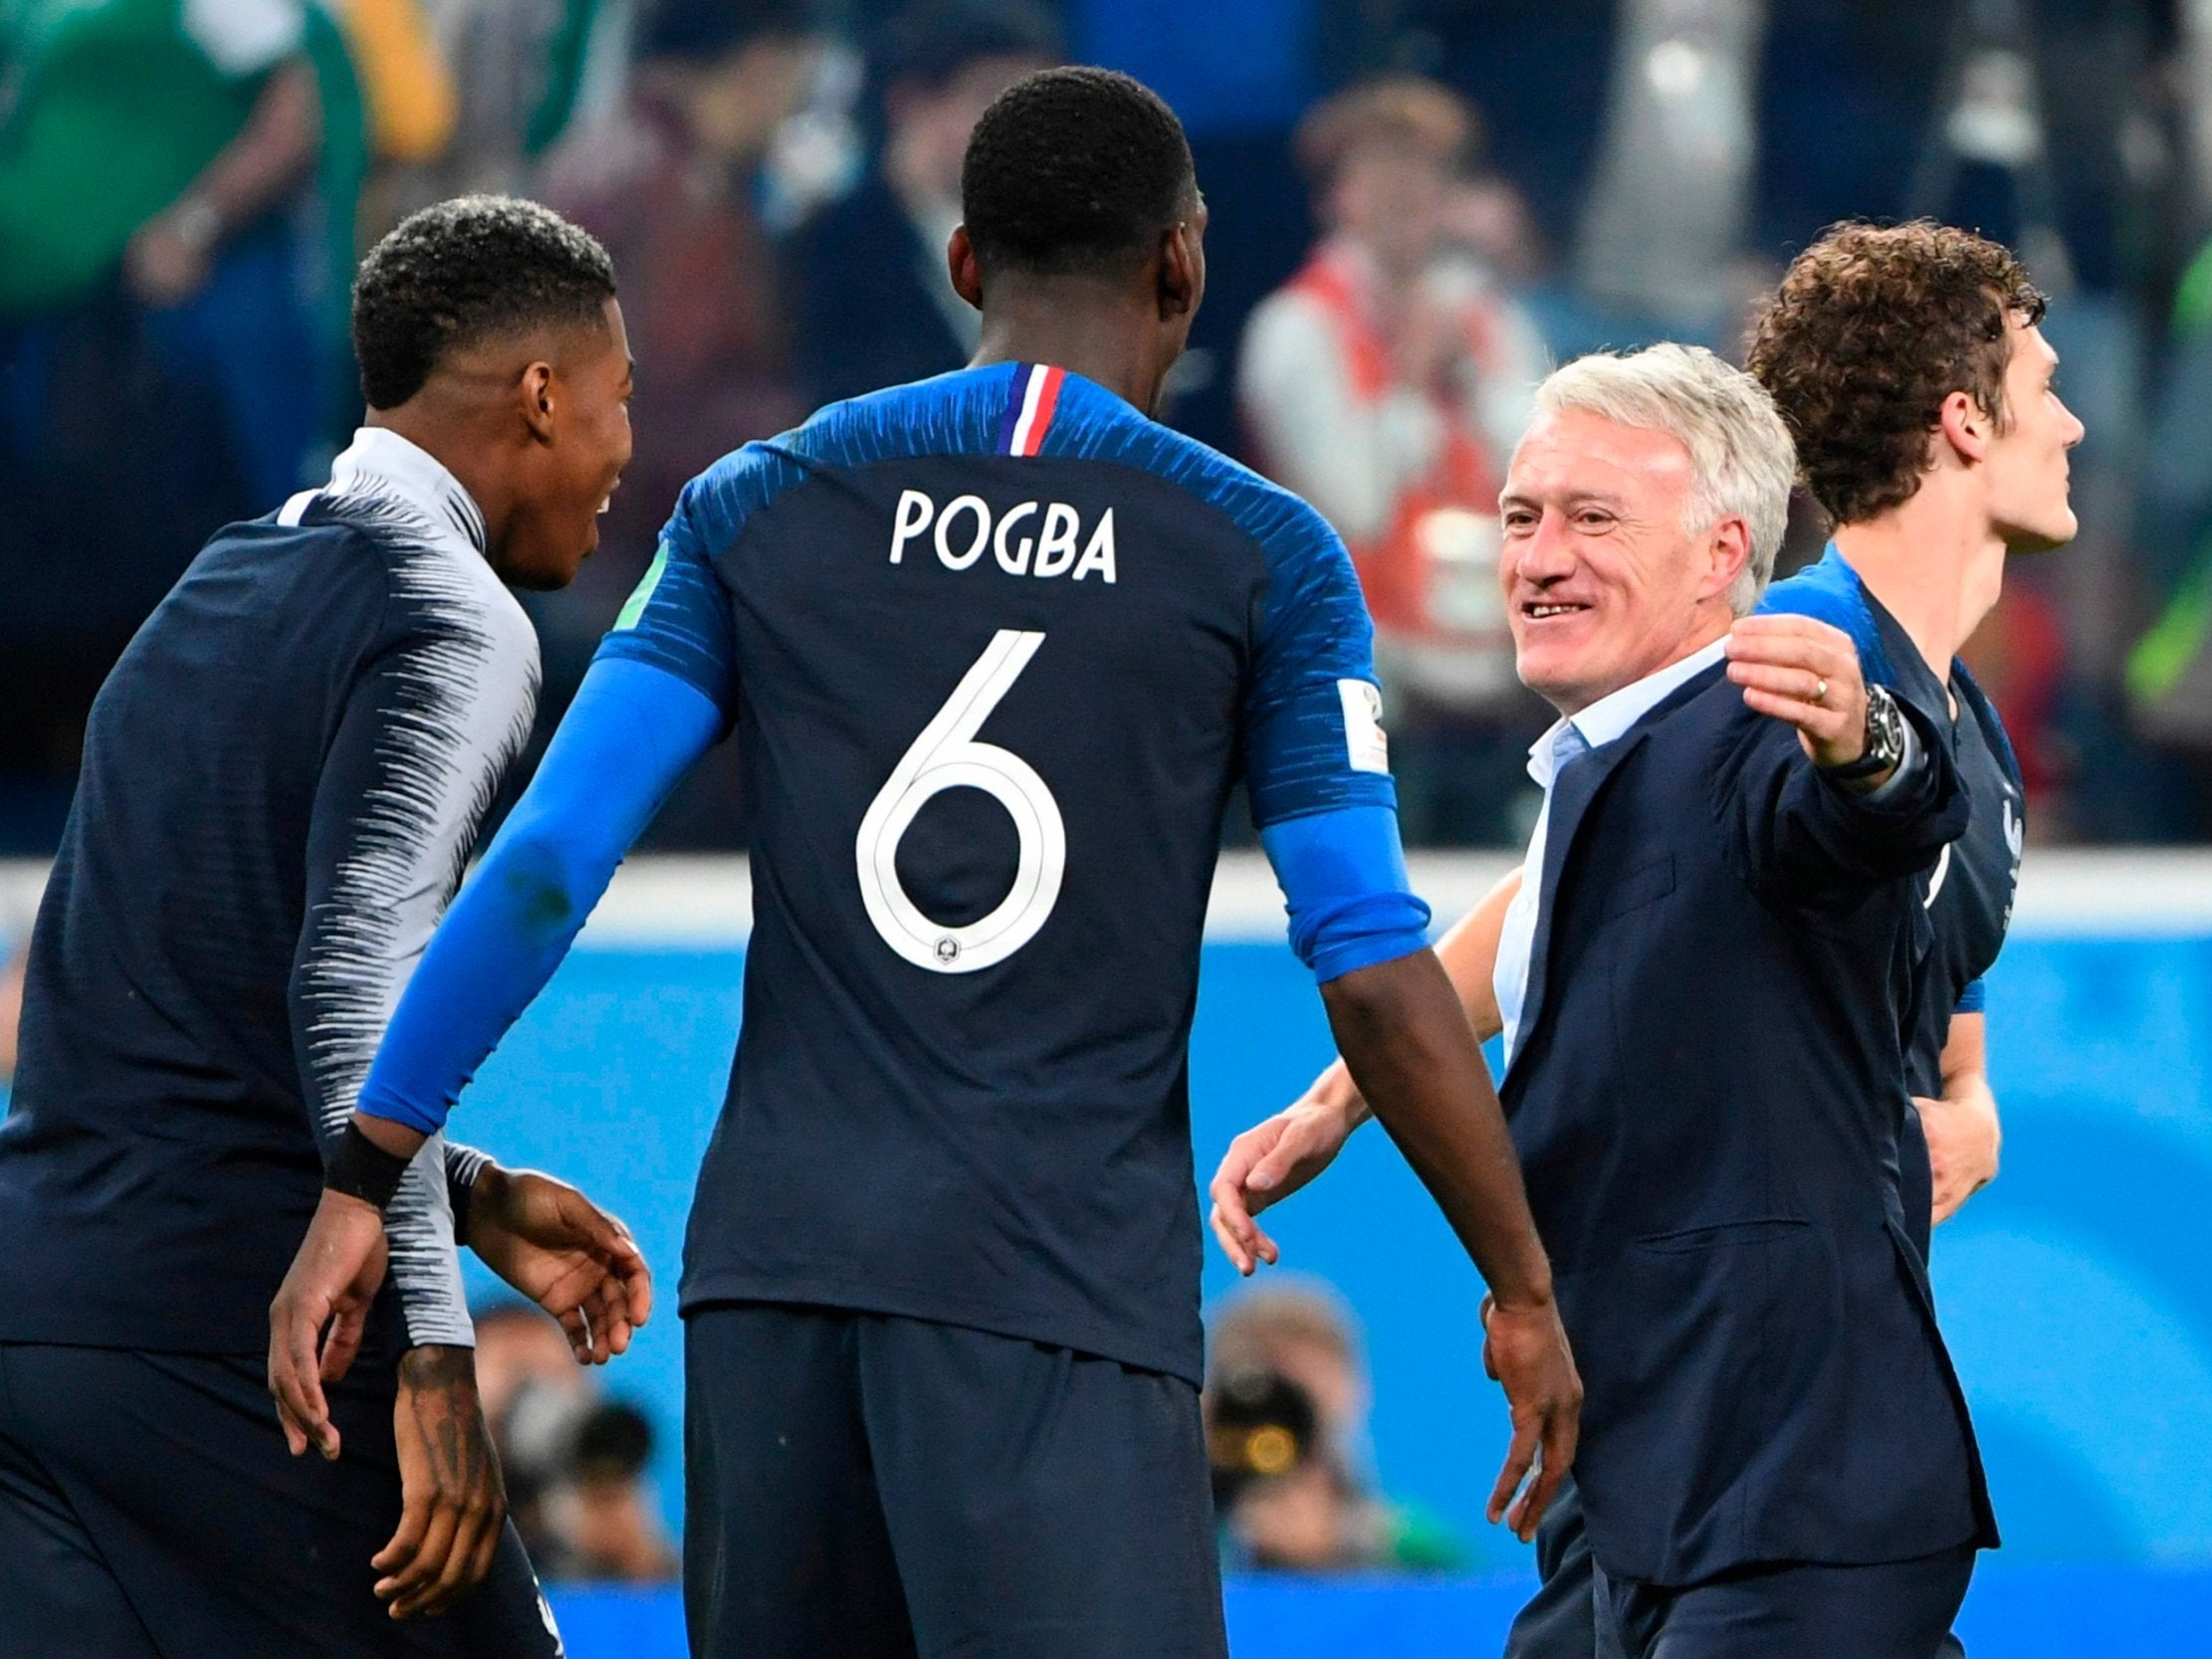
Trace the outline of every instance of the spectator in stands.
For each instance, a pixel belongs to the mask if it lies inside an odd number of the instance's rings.
[[[419,33],[414,18],[387,18],[376,34],[376,53],[355,48],[367,74],[382,153],[413,166],[390,206],[399,215],[453,196],[478,192],[529,194],[532,166],[561,134],[578,98],[602,0],[348,0],[355,13],[419,11]],[[365,44],[369,31],[357,23],[353,33]]]
[[[505,1300],[475,1314],[479,1396],[500,1457],[513,1519],[544,1578],[662,1582],[675,1578],[677,1562],[644,1475],[652,1450],[652,1426],[635,1406],[602,1397],[596,1376],[576,1363],[559,1327],[540,1308]]]
[[[1215,1320],[1210,1348],[1208,1421],[1225,1546],[1238,1560],[1255,1568],[1312,1572],[1387,1569],[1444,1572],[1466,1564],[1463,1546],[1442,1523],[1413,1507],[1393,1502],[1375,1491],[1366,1436],[1372,1389],[1354,1317],[1333,1290],[1317,1281],[1282,1280],[1239,1294]]]
[[[589,1371],[575,1361],[567,1341],[557,1324],[540,1308],[520,1301],[502,1300],[473,1313],[478,1341],[476,1368],[480,1401],[497,1443],[517,1401],[530,1389],[544,1388],[562,1398],[578,1400],[588,1397],[596,1382]]]
[[[678,1577],[679,1562],[643,1476],[654,1445],[650,1423],[638,1408],[617,1400],[600,1402],[577,1417],[569,1427],[565,1473],[548,1496],[547,1509],[556,1543],[541,1569],[553,1578],[640,1584],[670,1582]]]
[[[887,28],[873,56],[872,78],[880,91],[881,141],[874,162],[849,194],[820,208],[795,231],[785,249],[784,276],[802,387],[811,405],[960,368],[976,347],[981,316],[952,290],[945,247],[961,216],[960,177],[968,136],[988,103],[1021,76],[1061,61],[1062,43],[1048,16],[1019,0],[923,0]]]
[[[334,390],[351,376],[341,320],[363,144],[348,59],[332,20],[309,0],[43,0],[0,6],[0,704],[11,716],[0,735],[0,776],[38,780],[0,796],[0,841],[45,850],[57,838],[85,714],[109,666],[216,523],[270,512],[301,484],[312,456],[331,437]]]
[[[479,1399],[498,1454],[508,1493],[511,1516],[541,1573],[559,1543],[547,1512],[548,1490],[558,1473],[562,1427],[595,1398],[597,1380],[575,1361],[561,1329],[537,1306],[505,1299],[473,1313],[477,1339],[476,1365]]]
[[[725,453],[793,425],[807,411],[788,373],[788,334],[776,290],[774,254],[762,207],[780,135],[842,50],[814,25],[806,0],[660,0],[640,7],[635,63],[617,114],[580,125],[548,162],[541,195],[602,240],[623,275],[623,307],[634,352],[645,368],[631,413],[636,455],[602,524],[601,548],[567,590],[527,602],[540,635],[545,684],[540,706],[541,736],[558,721],[600,638],[643,573],[682,486]],[[735,748],[725,745],[687,779],[653,829],[657,847],[728,846],[741,817]]]
[[[760,170],[781,122],[802,103],[825,43],[797,0],[666,0],[644,14],[626,118],[599,124],[562,152],[546,181],[545,198],[600,238],[624,275],[623,307],[636,356],[650,367],[632,411],[637,454],[604,528],[603,551],[578,581],[578,602],[597,606],[595,636],[635,582],[683,483],[731,449],[788,426],[803,412],[787,381],[772,252],[754,204]]]
[[[1526,733],[1542,723],[1515,679],[1496,573],[1496,492],[1547,360],[1533,323],[1467,243],[1448,234],[1455,216],[1480,221],[1463,193],[1480,128],[1474,108],[1457,95],[1427,81],[1402,76],[1362,84],[1317,105],[1295,135],[1324,235],[1304,269],[1255,311],[1243,338],[1238,400],[1263,468],[1322,511],[1350,544],[1377,627],[1377,665],[1389,696],[1408,838],[1501,839],[1511,832],[1495,805],[1514,792]]]
[[[297,0],[84,0],[83,4],[10,7],[0,48],[16,90],[0,123],[0,331],[12,336],[7,365],[28,380],[58,325],[120,286],[146,349],[167,374],[206,389],[224,416],[243,506],[258,514],[296,488],[323,428],[326,364],[301,271],[315,253],[291,211],[314,172],[325,142],[325,80],[347,80],[343,49],[322,9]],[[128,418],[117,415],[113,435],[127,443]],[[349,223],[351,198],[328,205]],[[39,390],[19,380],[15,400]]]

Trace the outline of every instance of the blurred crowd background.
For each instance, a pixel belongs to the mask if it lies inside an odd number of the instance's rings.
[[[2091,433],[2074,462],[2081,542],[2010,572],[2004,601],[1969,650],[2021,749],[2040,841],[2197,842],[2212,832],[2212,3],[2171,0],[0,0],[0,856],[51,852],[67,810],[86,712],[114,656],[211,530],[319,481],[359,414],[343,319],[356,254],[410,209],[470,189],[530,193],[571,214],[610,247],[639,368],[635,460],[579,583],[529,601],[544,644],[550,730],[690,475],[831,399],[960,366],[977,332],[942,269],[967,131],[993,95],[1029,69],[1072,59],[1127,69],[1164,93],[1190,127],[1211,209],[1211,290],[1166,417],[1310,498],[1352,545],[1375,614],[1408,840],[1433,847],[1517,845],[1536,806],[1523,751],[1548,715],[1516,685],[1495,580],[1495,493],[1537,379],[1557,359],[1671,336],[1736,354],[1748,310],[1820,228],[1844,216],[1940,216],[2012,242],[2048,293],[2065,394]],[[1370,1393],[1356,1322],[1325,1287],[1291,1285],[1229,1305],[1217,1322],[1210,1413],[1226,1558],[1255,1568],[1444,1570],[1464,1562],[1462,1541],[1377,1490],[1365,1429]],[[654,1427],[575,1368],[553,1328],[527,1308],[487,1307],[480,1363],[524,1528],[550,1574],[651,1580],[674,1571],[663,1507],[643,1486]],[[719,754],[688,783],[651,832],[660,850],[731,850],[743,844],[735,765]],[[1818,554],[1824,528],[1801,503],[1784,568]]]
[[[1560,357],[1671,335],[1736,349],[1747,311],[1793,251],[1838,217],[1940,215],[2016,244],[2049,294],[2066,394],[2091,429],[2075,472],[2083,541],[2014,575],[1973,653],[2023,751],[2043,841],[2200,841],[2212,807],[2212,8],[2192,0],[0,0],[0,853],[47,851],[65,814],[85,710],[113,656],[211,528],[318,481],[359,412],[342,324],[355,253],[413,206],[469,189],[530,192],[571,213],[613,250],[640,367],[636,454],[599,554],[571,593],[532,601],[547,650],[549,727],[649,552],[680,483],[730,447],[786,428],[824,400],[960,365],[976,330],[941,270],[966,132],[992,95],[1028,68],[1072,58],[1123,67],[1160,88],[1189,123],[1213,211],[1212,290],[1168,417],[1310,497],[1352,543],[1378,620],[1409,839],[1421,845],[1511,845],[1534,807],[1521,750],[1545,717],[1514,683],[1492,575],[1494,491],[1539,374]],[[730,849],[744,833],[733,766],[709,764],[653,830],[660,848]],[[1803,512],[1785,563],[1818,551],[1823,526]]]

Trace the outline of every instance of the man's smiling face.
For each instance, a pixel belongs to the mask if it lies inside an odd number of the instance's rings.
[[[1726,629],[1727,589],[1742,561],[1706,526],[1690,531],[1695,476],[1687,448],[1670,434],[1625,425],[1581,409],[1556,409],[1541,413],[1515,453],[1500,503],[1504,542],[1499,565],[1521,680],[1568,716],[1676,660]]]

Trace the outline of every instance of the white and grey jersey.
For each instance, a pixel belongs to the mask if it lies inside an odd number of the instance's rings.
[[[457,887],[487,810],[531,729],[539,684],[537,643],[530,621],[485,560],[483,519],[473,501],[433,458],[389,432],[368,428],[336,462],[330,487],[289,502],[279,522],[349,524],[382,554],[387,587],[380,650],[363,666],[326,766],[310,853],[311,885],[296,971],[296,1038],[312,1116],[327,1149],[345,1126],[391,1011]],[[411,1344],[465,1344],[474,1340],[460,1283],[442,1134],[423,1146],[387,1213],[390,1261]]]

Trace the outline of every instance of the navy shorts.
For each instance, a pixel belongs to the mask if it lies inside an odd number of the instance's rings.
[[[1608,1579],[1605,1592],[1630,1659],[1927,1659],[1952,1651],[1950,1628],[1966,1593],[1977,1555],[1971,1545],[1932,1555],[1898,1562],[1862,1565],[1791,1563],[1745,1568],[1687,1588],[1672,1589]]]
[[[920,1320],[796,1306],[729,1303],[686,1312],[687,1451],[686,1601],[693,1659],[1226,1659],[1218,1567],[1198,1391],[1186,1380],[1030,1342]]]
[[[1908,1627],[1923,1602],[1939,1606],[1951,1589],[1953,1555],[1885,1566],[1781,1568],[1744,1572],[1697,1592],[1614,1586],[1594,1559],[1574,1476],[1567,1476],[1535,1532],[1535,1565],[1545,1581],[1516,1617],[1505,1644],[1507,1659],[1628,1659],[1628,1638],[1643,1637],[1637,1652],[1741,1652],[1755,1656],[1789,1629],[1791,1655],[1817,1655],[1840,1622],[1844,1655],[1927,1654],[1933,1659],[1966,1659],[1966,1649],[1948,1629],[1958,1598],[1950,1600],[1940,1641],[1925,1649],[1911,1628],[1891,1633],[1885,1620],[1901,1611]],[[1834,1614],[1855,1595],[1871,1596],[1875,1606]],[[1652,1646],[1662,1631],[1675,1647]]]
[[[263,1355],[195,1355],[0,1343],[0,1659],[277,1659],[420,1656],[424,1659],[555,1659],[561,1648],[520,1540],[509,1527],[490,1576],[449,1614],[394,1622],[371,1591],[378,1575],[368,1562],[398,1527],[400,1488],[392,1425],[395,1379],[364,1359],[328,1393],[344,1445],[337,1462],[289,1455],[267,1387]]]

